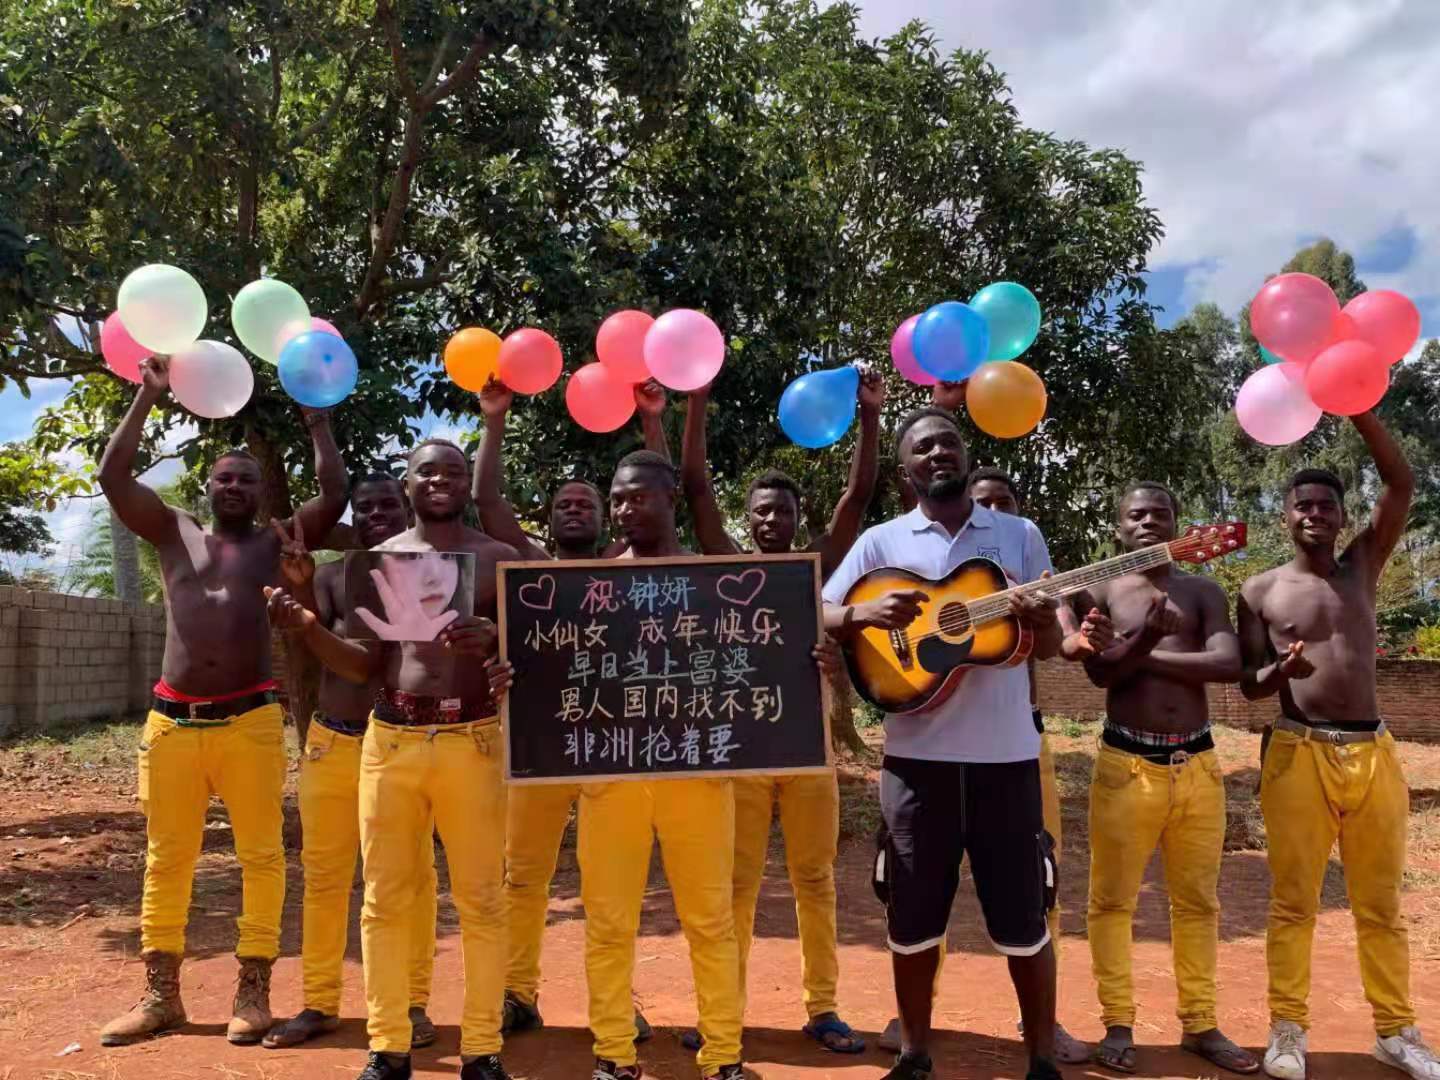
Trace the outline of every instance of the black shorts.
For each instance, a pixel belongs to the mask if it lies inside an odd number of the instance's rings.
[[[1045,914],[1055,903],[1056,868],[1053,841],[1043,827],[1038,760],[992,764],[957,763],[886,756],[879,788],[883,818],[875,867],[875,892],[886,905],[889,945],[893,951],[907,954],[925,951],[944,941],[962,860],[967,855],[990,941],[1002,954],[1024,956],[1037,954],[1050,940]]]

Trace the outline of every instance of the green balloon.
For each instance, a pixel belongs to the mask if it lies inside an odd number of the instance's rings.
[[[1285,362],[1284,358],[1272,352],[1260,344],[1259,349],[1262,360],[1267,364],[1276,364]]]
[[[291,338],[311,330],[311,316],[305,300],[294,288],[276,279],[259,279],[248,284],[237,294],[232,305],[232,325],[242,344],[254,354],[273,364],[277,364],[282,349]]]
[[[989,347],[986,360],[993,361],[1013,360],[1026,351],[1034,341],[1040,329],[1042,314],[1038,300],[1029,289],[1017,283],[1001,281],[987,285],[974,295],[970,301],[970,307],[982,315],[990,329]]]

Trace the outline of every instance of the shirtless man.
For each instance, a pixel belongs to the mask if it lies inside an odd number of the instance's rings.
[[[164,584],[167,630],[162,672],[142,738],[139,760],[139,798],[147,821],[147,858],[141,914],[141,948],[146,967],[146,991],[139,1003],[101,1029],[102,1045],[124,1045],[186,1022],[178,981],[193,879],[211,793],[220,795],[229,815],[244,883],[237,952],[241,972],[226,1037],[233,1043],[258,1043],[271,1025],[268,979],[278,948],[285,882],[281,802],[286,767],[282,716],[271,675],[271,640],[261,588],[278,580],[281,543],[274,529],[256,527],[262,482],[258,462],[243,450],[223,454],[211,470],[208,486],[214,525],[208,529],[189,513],[170,506],[134,477],[135,460],[147,415],[169,390],[168,360],[143,360],[141,388],[101,459],[99,482],[110,504],[124,525],[157,548]],[[320,495],[296,512],[294,525],[317,537],[327,534],[344,510],[347,479],[325,413],[307,412]]]
[[[304,894],[302,943],[303,1009],[297,1016],[271,1030],[262,1041],[265,1048],[288,1048],[337,1029],[352,885],[359,848],[358,786],[362,744],[376,687],[351,683],[322,666],[317,711],[309,727],[299,781],[298,802],[303,835]],[[438,1033],[426,1014],[435,950],[436,890],[433,833],[422,836],[410,939],[410,1016],[414,1049],[432,1044]],[[305,545],[304,533],[298,526],[294,537],[282,533],[284,583],[333,632],[343,635],[347,610],[344,561],[332,561],[317,567]],[[385,473],[369,473],[352,486],[352,521],[357,541],[368,549],[402,532],[410,525],[402,482]]]
[[[494,654],[497,563],[517,557],[514,549],[462,524],[471,482],[464,454],[454,443],[430,438],[410,453],[405,487],[417,524],[374,548],[378,551],[438,551],[471,553],[475,560],[474,615],[453,620],[433,642],[358,642],[339,638],[285,590],[269,590],[271,617],[277,626],[302,632],[307,646],[330,669],[361,686],[377,676],[380,684],[361,752],[359,810],[365,893],[361,923],[371,1054],[359,1080],[407,1080],[411,1076],[410,939],[416,884],[425,875],[419,852],[434,823],[445,849],[452,896],[460,921],[465,982],[460,1046],[463,1080],[509,1080],[500,1060],[505,942],[503,883],[504,788],[499,727],[483,660]]]
[[[1249,579],[1243,587],[1237,613],[1244,663],[1243,693],[1253,701],[1279,693],[1281,710],[1262,766],[1261,801],[1266,826],[1272,889],[1267,935],[1271,1031],[1263,1065],[1268,1075],[1286,1080],[1304,1078],[1313,935],[1326,863],[1337,837],[1355,923],[1362,981],[1377,1030],[1374,1057],[1416,1078],[1440,1079],[1440,1060],[1422,1041],[1409,991],[1409,939],[1400,901],[1409,808],[1408,792],[1391,736],[1385,729],[1375,692],[1376,587],[1383,568],[1405,529],[1414,486],[1412,472],[1398,445],[1372,413],[1351,418],[1374,458],[1382,486],[1373,515],[1340,555],[1335,548],[1346,519],[1341,483],[1331,473],[1306,469],[1295,475],[1284,501],[1284,520],[1297,553],[1289,563]]]
[[[863,1052],[865,1044],[837,1014],[838,969],[834,869],[838,840],[838,785],[833,769],[829,774],[747,777],[734,780],[736,821],[734,887],[734,915],[739,953],[742,1000],[747,986],[746,969],[769,842],[773,807],[778,800],[789,877],[795,899],[801,947],[803,1001],[809,1018],[803,1032],[834,1053],[851,1054]],[[859,392],[860,432],[853,452],[848,483],[823,534],[812,538],[802,550],[820,553],[822,581],[833,571],[858,536],[876,484],[880,412],[884,399],[883,379],[874,373],[863,376]],[[701,549],[708,555],[736,554],[742,550],[728,535],[714,493],[707,461],[706,420],[709,387],[691,393],[686,420],[681,475]],[[746,521],[753,549],[768,554],[792,552],[802,509],[801,488],[785,474],[772,470],[757,476],[748,491]],[[687,1042],[699,1042],[693,1032]]]
[[[1223,589],[1210,578],[1179,572],[1169,562],[1075,593],[1061,621],[1070,632],[1084,613],[1096,608],[1111,618],[1118,638],[1108,649],[1084,660],[1092,682],[1107,689],[1106,723],[1091,783],[1089,821],[1091,851],[1088,935],[1106,1035],[1094,1052],[1098,1064],[1126,1074],[1136,1071],[1135,1006],[1131,970],[1132,922],[1145,869],[1157,844],[1161,847],[1171,913],[1171,933],[1183,1049],[1241,1075],[1259,1072],[1259,1062],[1220,1033],[1216,1021],[1217,888],[1225,830],[1225,789],[1210,730],[1205,684],[1239,681],[1240,653]],[[1176,534],[1178,505],[1171,491],[1148,480],[1132,486],[1118,502],[1116,536],[1124,551],[1133,552],[1172,540]]]
[[[509,791],[507,806],[505,896],[508,910],[509,938],[503,1029],[506,1034],[536,1029],[544,1025],[538,1006],[542,945],[550,889],[563,836],[581,791],[580,784],[517,785]],[[506,416],[512,404],[513,391],[493,378],[479,395],[486,430],[477,455],[473,491],[483,527],[492,536],[515,547],[521,559],[584,559],[601,557],[603,501],[596,486],[579,478],[562,482],[556,489],[550,505],[550,532],[554,555],[526,535],[501,489],[501,452]],[[667,400],[663,387],[653,380],[634,388],[647,447],[668,459],[661,417]],[[637,1043],[651,1038],[650,1024],[636,1011]]]

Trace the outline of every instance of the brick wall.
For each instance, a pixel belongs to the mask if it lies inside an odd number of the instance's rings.
[[[1377,661],[1377,681],[1381,713],[1396,737],[1440,744],[1440,661],[1409,661],[1381,659]],[[1048,714],[1090,719],[1102,716],[1105,710],[1105,692],[1090,683],[1081,666],[1053,659],[1036,665],[1041,707]],[[1279,713],[1278,698],[1252,703],[1245,700],[1236,686],[1207,686],[1212,720],[1254,730],[1264,726]]]
[[[143,713],[160,670],[164,641],[164,612],[158,605],[127,605],[115,600],[32,591],[0,585],[0,737],[58,726],[70,722]]]

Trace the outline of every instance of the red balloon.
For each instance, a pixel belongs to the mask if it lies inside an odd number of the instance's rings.
[[[632,309],[615,312],[601,324],[596,337],[596,357],[619,377],[633,384],[647,381],[651,376],[645,361],[643,347],[646,334],[655,319],[644,312]]]
[[[566,384],[565,395],[567,409],[578,424],[587,430],[600,433],[613,431],[623,426],[635,412],[634,384],[626,381],[604,364],[594,362],[583,366],[572,375]]]
[[[1327,412],[1340,415],[1355,415],[1370,410],[1381,400],[1389,386],[1389,366],[1381,355],[1372,345],[1359,339],[1334,344],[1314,358],[1305,371],[1305,388],[1311,400]]]
[[[1402,294],[1391,290],[1375,290],[1360,294],[1345,305],[1342,317],[1348,317],[1354,325],[1357,338],[1372,345],[1387,363],[1394,364],[1404,357],[1418,339],[1421,327],[1421,316],[1415,304]]]
[[[1318,277],[1300,273],[1285,273],[1271,279],[1257,293],[1250,310],[1251,330],[1259,342],[1278,355],[1293,362],[1306,363],[1332,342],[1335,321],[1340,309],[1331,287]]]
[[[498,362],[498,378],[509,388],[522,394],[537,394],[550,388],[557,380],[564,366],[560,346],[549,333],[533,328],[522,328],[509,335],[501,345]]]

